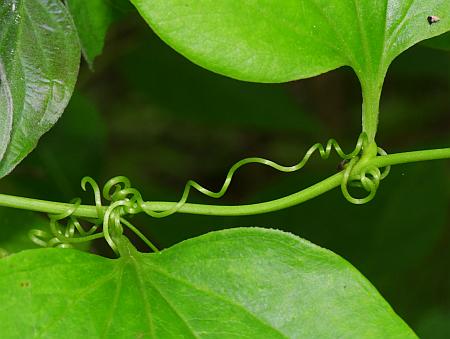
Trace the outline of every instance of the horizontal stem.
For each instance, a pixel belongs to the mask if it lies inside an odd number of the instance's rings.
[[[296,205],[318,196],[339,186],[343,178],[343,172],[341,171],[314,185],[288,196],[267,202],[247,205],[228,206],[216,205],[210,205],[187,203],[182,206],[178,212],[182,213],[223,216],[234,216],[260,214],[279,210]],[[360,173],[364,168],[375,166],[380,168],[392,165],[422,161],[444,159],[450,158],[450,148],[438,149],[407,152],[374,157],[363,163],[357,163],[351,174]],[[46,213],[55,214],[63,213],[73,206],[72,204],[54,202],[2,194],[0,194],[0,206],[22,209]],[[85,218],[98,218],[96,206],[80,205],[72,215]],[[154,211],[163,211],[171,209],[176,203],[174,202],[145,202],[142,207]],[[102,209],[106,212],[106,206]]]
[[[380,168],[392,165],[402,164],[416,162],[434,160],[450,159],[450,148],[444,148],[442,149],[437,149],[417,151],[405,152],[392,154],[388,154],[383,156],[378,156],[371,159],[369,164]]]
[[[185,203],[177,212],[182,213],[207,215],[226,216],[238,216],[259,214],[271,212],[290,207],[301,203],[316,197],[339,186],[344,174],[340,172],[326,179],[307,188],[295,193],[282,198],[266,202],[247,205],[211,205]],[[173,208],[176,203],[170,202],[145,202],[142,208],[156,211],[164,211]]]
[[[73,207],[73,204],[64,203],[41,200],[23,197],[19,197],[10,195],[0,194],[0,206],[21,209],[45,213],[54,214],[60,214],[65,212],[69,209]],[[73,214],[74,216],[94,219],[98,218],[97,210],[95,206],[87,205],[80,205]],[[106,211],[106,208],[103,209]]]

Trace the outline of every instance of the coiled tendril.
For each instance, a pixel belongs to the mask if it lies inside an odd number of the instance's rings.
[[[370,201],[375,197],[380,181],[387,177],[390,171],[391,166],[385,167],[382,173],[379,168],[374,166],[366,168],[359,174],[351,176],[351,173],[355,165],[359,160],[359,157],[356,156],[350,160],[344,171],[344,177],[341,183],[341,190],[345,198],[350,202],[356,204],[364,204]],[[359,187],[363,188],[368,194],[363,198],[356,198],[351,195],[348,190],[348,186]],[[377,151],[379,155],[388,155],[382,148],[378,147]]]
[[[64,213],[58,214],[49,214],[51,234],[42,230],[31,230],[29,233],[32,241],[39,246],[48,247],[54,247],[69,248],[73,247],[73,244],[89,241],[103,237],[103,233],[95,233],[99,227],[100,223],[99,220],[89,220],[92,224],[88,231],[85,230],[77,218],[72,215],[81,204],[81,199],[72,199],[71,205]],[[65,225],[60,222],[67,219]],[[78,231],[79,236],[75,236]]]
[[[363,151],[364,147],[368,142],[366,133],[361,133],[353,151],[349,153],[345,153],[335,139],[329,139],[324,148],[321,143],[317,143],[310,147],[301,160],[296,164],[292,166],[283,166],[267,159],[256,157],[252,157],[243,159],[234,164],[227,173],[226,178],[220,190],[216,191],[212,191],[191,180],[186,183],[181,197],[174,207],[165,211],[157,211],[149,209],[147,206],[141,206],[143,211],[150,216],[157,218],[162,218],[176,213],[187,201],[192,187],[201,193],[212,198],[221,198],[227,191],[231,183],[233,177],[236,171],[243,166],[249,164],[260,164],[268,166],[282,172],[294,172],[299,170],[304,167],[314,153],[318,151],[321,158],[325,160],[329,158],[333,149],[343,160],[350,160],[349,164],[345,167],[344,178],[341,185],[341,189],[344,196],[349,202],[356,204],[363,204],[368,202],[374,198],[380,181],[386,177],[391,169],[388,166],[381,174],[379,169],[375,167],[366,169],[360,176],[350,177],[350,173],[359,159],[358,155]],[[348,191],[348,185],[361,187],[369,193],[365,198],[354,198]],[[378,147],[378,154],[383,155],[388,154],[382,149]]]
[[[321,143],[317,143],[310,147],[300,162],[292,166],[283,166],[267,159],[256,157],[246,158],[235,163],[227,173],[224,183],[218,191],[212,191],[191,180],[186,183],[180,200],[170,209],[163,211],[152,210],[145,203],[139,191],[131,186],[130,180],[123,176],[114,177],[107,182],[101,191],[97,183],[90,177],[84,177],[81,182],[82,189],[86,192],[88,183],[93,191],[97,215],[97,219],[82,219],[83,223],[91,224],[87,232],[80,222],[74,215],[81,203],[81,199],[74,199],[64,213],[58,214],[49,214],[51,234],[41,230],[31,230],[30,235],[32,241],[41,246],[48,247],[73,247],[74,244],[93,240],[104,237],[112,249],[118,254],[118,240],[122,236],[124,227],[128,228],[140,238],[154,251],[159,251],[140,231],[127,220],[126,216],[143,212],[155,218],[162,218],[177,212],[187,201],[192,188],[211,198],[220,198],[227,192],[236,171],[243,166],[249,164],[260,164],[268,166],[282,172],[293,172],[303,168],[314,153],[318,152],[322,159],[328,159],[333,149],[343,160],[349,160],[343,170],[343,179],[341,183],[341,190],[345,198],[350,202],[356,204],[364,204],[373,199],[379,186],[380,181],[388,175],[390,167],[386,167],[382,172],[375,166],[363,168],[361,173],[351,175],[352,171],[360,159],[361,154],[368,142],[366,134],[362,133],[359,137],[353,152],[345,153],[335,139],[330,139],[324,147]],[[348,190],[349,186],[361,188],[367,192],[366,196],[362,198],[353,197]],[[102,205],[102,197],[110,203],[107,207]],[[383,149],[378,148],[378,155],[387,155]]]
[[[76,243],[85,242],[104,237],[113,250],[118,253],[117,241],[123,235],[123,226],[127,227],[146,243],[153,251],[157,252],[158,250],[140,231],[125,218],[126,215],[135,214],[141,211],[139,207],[142,203],[142,199],[140,193],[132,187],[127,177],[119,176],[111,179],[106,183],[101,194],[99,186],[92,177],[84,177],[81,182],[82,189],[86,191],[88,183],[94,192],[94,198],[98,219],[83,219],[84,223],[92,224],[87,232],[76,217],[73,215],[81,203],[80,199],[71,200],[71,204],[65,212],[60,214],[49,214],[50,224],[50,233],[42,230],[31,230],[29,234],[32,241],[36,244],[43,247],[61,247],[65,248],[72,247]],[[102,204],[102,194],[103,192],[103,198],[110,201],[110,205],[105,210]],[[102,231],[95,233],[101,227]],[[65,224],[61,223],[65,220]]]

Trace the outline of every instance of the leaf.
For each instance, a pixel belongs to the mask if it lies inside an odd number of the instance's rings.
[[[124,247],[121,259],[112,260],[70,250],[56,249],[30,251],[8,257],[0,261],[0,295],[4,296],[0,310],[0,320],[4,337],[60,337],[69,335],[73,337],[217,337],[347,337],[370,338],[390,337],[413,338],[414,334],[392,310],[368,281],[344,260],[332,253],[294,236],[279,231],[256,229],[234,229],[210,234],[186,241],[158,254],[140,254],[130,247]]]
[[[0,112],[2,112],[0,115],[0,160],[1,160],[6,150],[10,140],[10,135],[12,127],[13,113],[13,101],[10,87],[8,82],[5,76],[5,72],[4,67],[0,58]]]
[[[406,164],[393,167],[388,177],[382,181],[374,202],[356,207],[345,200],[338,189],[303,204],[265,215],[229,218],[209,218],[205,220],[198,217],[196,224],[188,224],[192,218],[173,216],[180,218],[170,221],[160,221],[149,231],[162,244],[167,244],[179,235],[190,236],[198,230],[205,232],[214,225],[218,227],[227,223],[237,226],[254,225],[276,226],[290,232],[298,234],[342,255],[359,269],[378,289],[405,321],[416,330],[418,319],[432,307],[442,304],[447,305],[441,296],[450,292],[448,265],[450,253],[446,240],[450,223],[448,208],[450,189],[447,163],[443,162],[425,162],[413,164]],[[252,202],[267,201],[299,188],[307,187],[319,177],[325,177],[330,169],[312,165],[313,169],[297,175],[281,175],[279,180],[263,185],[258,196],[246,199]],[[423,144],[423,148],[432,148],[432,144]],[[167,228],[172,229],[172,235],[168,234]],[[294,223],[300,216],[301,222]],[[184,223],[184,229],[177,224]]]
[[[373,77],[381,81],[389,64],[399,54],[419,41],[450,31],[450,2],[446,0],[431,0],[427,1],[407,0],[362,1],[358,0],[262,0],[223,1],[207,0],[131,0],[139,12],[160,37],[179,52],[194,62],[212,71],[243,80],[262,82],[281,82],[310,77],[346,65],[351,66],[363,82]],[[439,16],[442,20],[430,26],[426,18],[431,15]]]
[[[77,35],[71,19],[60,0],[3,0],[0,4],[0,78],[1,82],[0,117],[0,177],[5,176],[35,147],[40,137],[52,127],[61,115],[69,100],[73,90],[77,76],[79,65],[80,51]],[[12,118],[12,129],[7,127]]]
[[[92,0],[88,1],[82,0],[67,0],[66,3],[69,10],[73,17],[81,43],[83,54],[90,67],[93,68],[94,59],[101,54],[104,46],[104,42],[106,34],[110,25],[114,19],[114,11],[109,2],[104,0]]]
[[[22,164],[20,170],[9,176],[6,180],[10,181],[18,188],[23,188],[23,192],[13,193],[22,195],[31,194],[38,196],[45,196],[47,200],[69,201],[80,194],[80,179],[87,174],[94,177],[98,177],[102,166],[106,148],[106,132],[105,123],[95,105],[87,98],[75,91],[70,102],[58,123],[51,131],[41,138],[39,146]]]
[[[134,85],[133,90],[145,98],[147,102],[153,106],[157,105],[159,110],[165,115],[190,122],[208,123],[214,126],[220,125],[223,130],[226,126],[251,127],[253,131],[258,130],[277,130],[311,133],[312,130],[319,135],[323,135],[323,128],[315,117],[305,113],[306,109],[300,109],[286,85],[282,84],[259,84],[242,82],[220,76],[193,65],[164,44],[154,35],[149,38],[147,30],[141,39],[149,41],[127,55],[118,70],[129,83]],[[121,115],[124,119],[117,126],[123,131],[126,117],[131,114],[136,114],[137,108],[129,108],[130,112]],[[150,116],[146,110],[145,115],[150,121],[155,121],[155,116]],[[136,130],[136,123],[131,126]],[[141,124],[142,128],[148,124]],[[155,125],[151,123],[147,126]]]

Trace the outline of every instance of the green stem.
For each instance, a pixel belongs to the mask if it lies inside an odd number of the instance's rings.
[[[369,144],[375,143],[375,137],[377,132],[380,100],[383,81],[375,81],[377,80],[369,81],[361,81],[365,78],[360,78],[361,82],[363,99],[362,110],[362,130],[368,135]],[[384,79],[383,75],[380,79]]]
[[[341,184],[344,175],[342,171],[324,180],[298,192],[285,197],[267,202],[247,205],[232,206],[208,205],[187,203],[181,207],[178,212],[182,213],[223,216],[234,216],[260,214],[279,210],[296,205],[318,196],[337,187]],[[438,149],[407,152],[374,157],[365,161],[357,163],[351,175],[360,173],[364,168],[375,166],[380,168],[392,165],[423,161],[431,160],[446,159],[450,159],[450,148]],[[0,206],[22,209],[46,213],[57,214],[64,213],[74,205],[71,204],[47,201],[22,197],[0,194]],[[105,212],[107,207],[100,207],[85,205],[80,205],[73,214],[75,217],[90,218],[98,218],[98,210]],[[142,208],[156,211],[164,211],[172,208],[177,203],[173,202],[145,202]]]
[[[439,149],[416,151],[406,152],[384,155],[386,156],[379,156],[374,158],[369,161],[370,165],[372,165],[380,168],[392,165],[402,164],[415,162],[435,160],[448,159],[450,158],[450,148],[442,148],[444,149]]]
[[[177,211],[180,213],[197,214],[204,215],[227,216],[237,216],[261,214],[275,211],[293,206],[301,203],[316,197],[339,186],[344,175],[340,172],[320,182],[300,191],[282,198],[266,202],[247,205],[230,206],[222,205],[210,205],[186,203]],[[171,202],[146,202],[142,208],[157,211],[163,211],[168,210],[174,207],[175,203]]]
[[[60,214],[64,213],[69,209],[73,207],[73,204],[64,203],[41,200],[23,197],[19,197],[10,195],[0,194],[0,206],[21,209],[45,213],[52,214]],[[98,217],[97,210],[97,206],[85,205],[80,205],[73,214],[74,216],[79,217],[95,219],[99,218]],[[102,210],[106,212],[106,207],[103,207]]]

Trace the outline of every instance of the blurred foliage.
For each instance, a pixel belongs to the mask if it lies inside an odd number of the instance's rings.
[[[48,222],[37,214],[29,211],[24,211],[1,207],[0,210],[0,219],[2,223],[2,235],[0,239],[0,258],[5,255],[27,249],[38,248],[38,246],[34,244],[28,235],[28,231],[35,229],[48,230]]]
[[[450,32],[446,32],[448,33],[443,34],[431,39],[426,40],[422,43],[426,46],[443,50],[449,51],[450,49]]]
[[[93,202],[92,196],[81,191],[78,184],[82,176],[89,175],[102,182],[116,175],[128,175],[147,200],[178,200],[187,179],[192,178],[214,189],[221,185],[227,170],[235,161],[248,156],[263,156],[284,164],[295,164],[311,144],[335,136],[347,150],[351,149],[359,133],[361,96],[357,79],[347,67],[314,78],[286,84],[259,84],[240,82],[208,72],[190,63],[161,42],[132,11],[109,32],[104,54],[97,59],[94,74],[84,63],[75,96],[57,126],[43,137],[35,151],[11,175],[0,182],[0,192],[65,202],[79,195],[85,203]],[[234,218],[175,215],[159,221],[146,216],[136,216],[132,221],[162,248],[212,230],[241,226],[257,226],[283,229],[304,237],[341,255],[352,263],[375,285],[394,308],[419,334],[429,338],[445,338],[449,336],[450,311],[450,181],[448,160],[393,167],[392,174],[382,183],[375,201],[363,206],[349,205],[337,190],[299,206],[267,215]],[[450,53],[418,45],[396,59],[386,79],[382,100],[378,143],[389,152],[448,146],[450,141]],[[238,173],[230,191],[220,203],[227,204],[248,203],[273,199],[298,191],[336,172],[337,157],[324,162],[315,158],[299,173],[286,175],[258,166],[251,166]],[[27,214],[21,214],[23,220],[10,226],[17,232],[28,224]],[[103,243],[98,241],[91,250],[110,255]],[[190,201],[217,203],[194,193]]]

